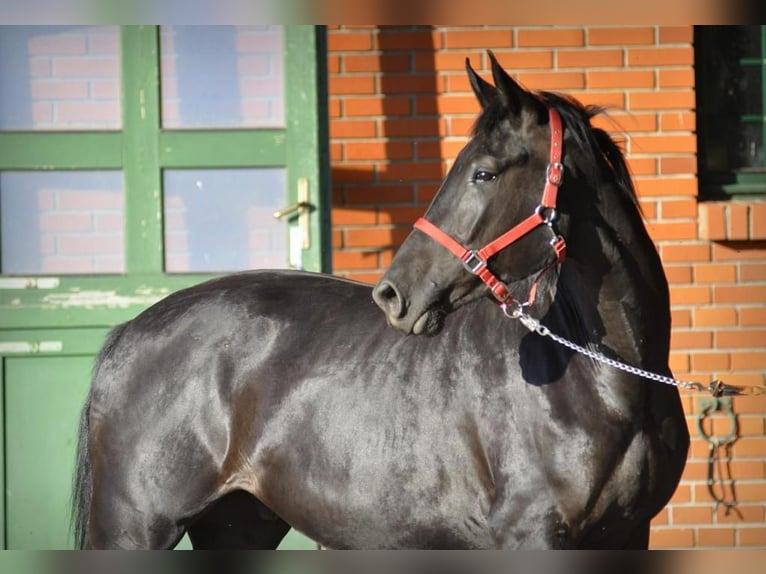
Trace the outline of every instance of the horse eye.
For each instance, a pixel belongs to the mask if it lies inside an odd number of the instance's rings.
[[[478,170],[474,175],[474,181],[479,182],[490,182],[495,180],[497,176],[496,174],[485,170]]]

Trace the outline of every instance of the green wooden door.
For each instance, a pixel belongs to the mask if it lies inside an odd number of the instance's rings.
[[[128,319],[171,292],[222,273],[260,267],[296,267],[317,271],[328,271],[328,224],[323,29],[311,26],[119,27],[70,26],[0,27],[0,212],[0,349],[2,396],[0,447],[4,471],[0,478],[0,547],[26,549],[71,548],[68,509],[78,411],[88,388],[93,359],[110,327]],[[299,201],[311,207],[289,211],[278,221],[273,213]],[[314,547],[307,539],[290,534],[287,547]]]

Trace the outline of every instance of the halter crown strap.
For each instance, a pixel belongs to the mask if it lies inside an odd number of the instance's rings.
[[[460,259],[466,269],[480,278],[487,286],[498,301],[502,303],[507,302],[510,297],[510,290],[487,266],[487,260],[542,224],[552,225],[556,215],[555,211],[558,189],[563,180],[562,148],[563,136],[563,128],[559,113],[554,108],[549,108],[549,117],[551,136],[551,144],[548,164],[546,168],[546,180],[540,204],[530,216],[480,249],[472,250],[465,247],[431,222],[421,217],[415,222],[414,227],[430,237]],[[562,263],[566,255],[566,244],[562,237],[556,235],[550,243],[556,255],[556,261],[542,271],[533,284],[527,304],[531,304],[534,300],[538,283],[544,273],[553,266]]]

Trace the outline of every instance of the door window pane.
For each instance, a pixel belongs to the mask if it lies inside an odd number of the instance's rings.
[[[165,170],[164,175],[165,269],[170,272],[212,272],[235,271],[256,268],[284,268],[287,264],[287,231],[284,223],[274,219],[273,213],[286,205],[286,174],[283,168],[263,169],[201,170]]]
[[[122,173],[115,171],[54,171],[50,172],[0,172],[0,229],[2,252],[1,269],[3,274],[64,274],[119,273],[124,271],[124,199]]]
[[[0,130],[112,130],[121,128],[119,38],[119,27],[77,26],[0,26]]]
[[[162,26],[161,30],[162,124],[163,128],[263,128],[284,126],[283,33],[281,26]]]

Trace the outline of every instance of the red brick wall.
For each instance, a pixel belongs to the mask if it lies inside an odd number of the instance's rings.
[[[733,384],[764,385],[766,358],[766,249],[763,204],[702,204],[697,199],[695,113],[692,31],[691,26],[563,27],[330,27],[329,36],[330,139],[333,187],[333,264],[335,273],[372,283],[383,273],[396,249],[433,196],[452,159],[463,145],[478,109],[462,67],[467,56],[484,77],[490,77],[485,48],[492,48],[503,66],[529,88],[563,91],[587,103],[609,106],[611,119],[599,119],[597,123],[622,138],[650,231],[659,248],[671,286],[673,324],[671,363],[676,377],[707,382],[716,377]],[[739,503],[738,514],[715,509],[706,487],[708,445],[697,433],[695,423],[703,396],[684,393],[683,399],[693,440],[686,471],[672,502],[654,521],[651,542],[653,548],[742,546],[766,548],[766,396],[734,399],[733,408],[738,417],[740,438],[734,443],[731,470]],[[707,432],[723,437],[728,430],[728,421],[716,415],[705,420]]]

